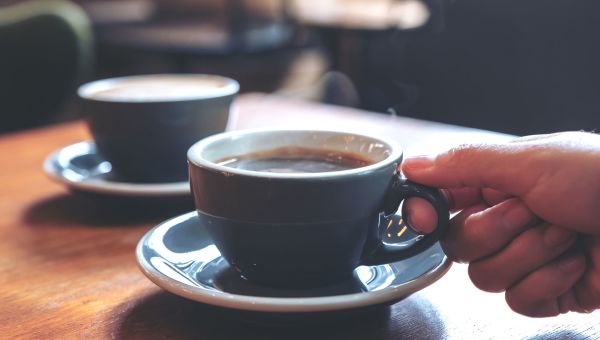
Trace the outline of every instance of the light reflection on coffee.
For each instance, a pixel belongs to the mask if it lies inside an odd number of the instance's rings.
[[[331,150],[290,146],[292,147],[284,147],[225,158],[218,160],[217,164],[229,167],[261,172],[286,173],[315,173],[347,170],[367,166],[376,162],[362,155],[354,153]]]

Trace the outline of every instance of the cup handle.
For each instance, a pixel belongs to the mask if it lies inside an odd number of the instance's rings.
[[[361,260],[361,265],[377,265],[395,262],[415,255],[427,249],[438,241],[447,229],[449,220],[449,208],[446,199],[438,189],[413,182],[406,179],[397,174],[394,178],[383,203],[383,208],[377,227],[371,230],[364,248]],[[389,222],[398,209],[401,202],[412,197],[419,197],[428,201],[434,208],[437,214],[437,225],[435,230],[428,234],[419,233],[410,225],[408,216],[403,216],[406,228],[403,232],[402,242],[396,243],[384,243],[383,238]]]

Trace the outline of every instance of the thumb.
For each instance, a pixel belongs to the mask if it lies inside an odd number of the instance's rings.
[[[541,169],[528,161],[527,150],[520,147],[516,144],[488,144],[484,145],[464,145],[449,150],[435,157],[419,156],[404,160],[401,168],[406,177],[416,182],[440,188],[460,188],[464,187],[491,188],[516,196],[521,196],[533,187],[541,174]]]

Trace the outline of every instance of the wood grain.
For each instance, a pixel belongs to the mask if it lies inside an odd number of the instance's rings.
[[[586,315],[571,314],[549,319],[533,319],[520,316],[510,311],[500,295],[480,292],[469,282],[465,266],[456,264],[445,277],[430,287],[391,307],[352,315],[317,315],[301,320],[284,320],[276,327],[264,323],[277,317],[239,313],[208,307],[164,292],[145,278],[137,268],[134,255],[135,244],[146,231],[160,221],[192,209],[190,201],[119,200],[113,199],[104,200],[70,193],[61,185],[52,182],[42,173],[41,164],[47,155],[61,146],[90,138],[82,121],[0,136],[0,300],[0,338],[13,339],[49,338],[170,339],[174,338],[217,339],[245,338],[250,339],[355,339],[451,338],[456,339],[506,338],[553,339],[600,338],[599,312]],[[232,117],[230,128],[296,127],[342,128],[392,136],[404,144],[409,154],[435,152],[456,143],[504,140],[509,136],[468,129],[262,95],[243,95],[236,102],[236,114]]]

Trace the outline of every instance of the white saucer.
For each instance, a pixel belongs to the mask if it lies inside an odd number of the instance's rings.
[[[189,184],[187,181],[171,183],[132,183],[119,180],[111,171],[111,165],[97,154],[95,145],[91,142],[85,141],[64,147],[54,152],[45,159],[43,166],[45,173],[52,179],[74,190],[100,194],[123,196],[161,197],[180,196],[186,196],[190,194]]]
[[[390,264],[370,267],[362,266],[356,269],[353,279],[332,286],[313,289],[278,289],[254,285],[243,279],[226,263],[213,243],[206,229],[200,222],[195,212],[190,212],[162,223],[151,230],[138,242],[136,256],[141,271],[153,282],[164,289],[180,296],[210,305],[236,310],[293,313],[340,311],[379,305],[388,305],[398,301],[438,280],[449,270],[451,265],[438,243],[420,254],[408,259]]]

